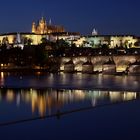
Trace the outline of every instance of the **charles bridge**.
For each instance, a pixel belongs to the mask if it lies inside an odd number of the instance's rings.
[[[133,54],[129,55],[127,54],[125,55],[103,55],[87,56],[81,56],[65,57],[61,57],[60,60],[60,71],[65,71],[66,66],[68,66],[68,69],[71,69],[73,67],[75,71],[77,71],[81,72],[83,70],[84,64],[85,64],[89,65],[93,67],[93,71],[103,72],[103,65],[106,64],[108,63],[108,64],[108,68],[112,65],[114,65],[116,72],[123,72],[127,70],[127,69],[131,69],[131,71],[135,71],[135,70],[137,66],[137,71],[140,71],[140,65],[136,62],[139,62],[140,60],[140,55]],[[109,65],[108,61],[113,61],[113,63],[110,63]],[[85,67],[88,68],[90,67]],[[87,63],[88,62],[90,63]]]

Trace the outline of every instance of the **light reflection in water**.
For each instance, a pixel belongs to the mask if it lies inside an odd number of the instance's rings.
[[[12,102],[15,98],[14,95],[15,97],[14,91],[12,90],[7,90],[6,99],[8,102]]]
[[[5,80],[4,82],[5,79],[4,78],[4,72],[0,72],[0,84],[3,85],[4,85]]]
[[[46,112],[50,114],[51,114],[52,110],[58,110],[62,109],[67,106],[84,102],[89,102],[92,106],[96,106],[105,103],[112,103],[125,101],[132,100],[139,98],[139,93],[134,92],[112,91],[99,91],[75,90],[51,90],[53,89],[45,90],[37,90],[33,89],[27,90],[11,90],[13,89],[7,90],[1,89],[0,92],[0,97],[1,101],[8,103],[16,102],[16,106],[20,107],[23,104],[29,104],[33,114],[37,111],[38,111],[39,115],[42,116],[46,114]]]

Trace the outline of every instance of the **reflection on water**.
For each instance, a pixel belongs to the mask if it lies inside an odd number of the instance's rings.
[[[126,134],[129,137],[133,136],[132,139],[137,136],[139,137],[139,133],[140,125],[139,121],[140,113],[139,107],[140,103],[139,101],[140,97],[140,85],[139,87],[140,80],[139,76],[110,76],[104,75],[72,74],[45,74],[43,75],[39,73],[36,75],[29,75],[5,73],[0,73],[0,126],[1,138],[7,139],[20,137],[20,139],[30,139],[31,137],[37,139],[45,139],[46,137],[49,139],[79,139],[83,138],[96,139],[127,139]],[[122,133],[126,137],[120,137]],[[41,121],[46,118],[51,118],[53,119],[48,119]],[[65,117],[64,115],[70,115]],[[59,121],[56,119],[62,119]],[[14,127],[10,126],[14,124]],[[36,122],[31,122],[34,120]],[[117,131],[119,135],[116,134]],[[109,136],[106,138],[105,136]],[[31,123],[24,123],[29,122]]]
[[[38,73],[37,75],[33,74],[29,74],[25,75],[17,73],[6,73],[0,72],[0,87],[1,85],[0,94],[0,123],[10,121],[28,118],[34,117],[33,118],[40,116],[41,118],[44,116],[51,116],[57,114],[60,118],[60,114],[67,112],[77,112],[77,110],[83,111],[90,107],[92,109],[97,107],[107,105],[111,105],[115,103],[119,103],[131,100],[139,99],[139,94],[140,88],[139,84],[140,82],[140,78],[137,76],[119,76],[99,75],[77,74],[42,74]],[[98,88],[100,90],[94,90]],[[80,89],[82,90],[75,90]]]
[[[51,90],[53,89],[45,90],[37,90],[33,89],[25,90],[21,89],[19,90],[7,89],[9,90],[4,89],[0,89],[0,105],[3,105],[3,109],[7,108],[7,106],[13,104],[13,110],[17,107],[22,111],[23,108],[29,110],[31,109],[32,115],[37,112],[40,116],[43,116],[47,114],[52,115],[50,114],[56,112],[59,110],[63,111],[66,110],[73,110],[79,108],[85,107],[86,106],[90,106],[95,107],[99,105],[108,104],[119,102],[122,102],[130,100],[138,99],[139,98],[139,94],[140,93],[136,92],[110,91],[95,91],[89,90],[91,91],[83,90]],[[0,112],[1,114],[1,110],[0,108]]]

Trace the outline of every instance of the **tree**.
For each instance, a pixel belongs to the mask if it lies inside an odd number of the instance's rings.
[[[62,39],[56,41],[56,46],[59,47],[69,47],[69,43]]]
[[[48,58],[48,54],[45,50],[45,47],[44,47],[40,45],[41,46],[36,47],[35,53],[36,63],[38,65],[42,67],[47,63]]]
[[[107,44],[103,44],[102,46],[101,44],[101,48],[104,50],[109,49],[109,46]]]
[[[25,45],[29,45],[30,46],[33,42],[34,41],[30,38],[25,37],[24,36],[23,41]]]
[[[44,36],[41,40],[41,44],[50,45],[51,42],[46,38]]]
[[[71,46],[73,48],[77,48],[76,44],[74,43],[72,43]]]
[[[2,40],[2,44],[7,44],[5,45],[9,44],[9,42],[8,37],[4,37]]]
[[[28,40],[28,45],[30,45],[34,42],[33,41],[30,37]]]
[[[104,54],[108,54],[109,53],[108,48],[109,50],[109,46],[107,44],[103,44],[102,46],[101,44],[101,50]]]

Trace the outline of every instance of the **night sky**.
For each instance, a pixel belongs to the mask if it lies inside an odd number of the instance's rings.
[[[100,34],[129,34],[140,35],[140,0],[23,0],[25,1],[17,0],[3,0],[0,4],[0,33],[15,32],[31,32],[31,23],[38,20],[42,15],[48,19],[46,20],[52,19],[52,23],[57,24],[63,25],[69,31],[81,32],[83,34],[91,34],[93,27],[97,28]]]

